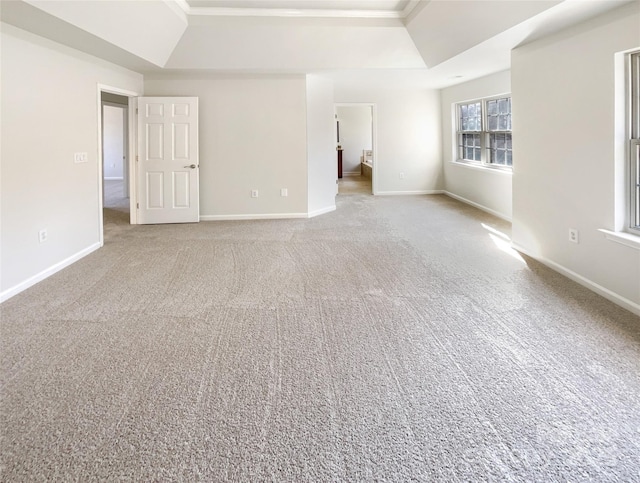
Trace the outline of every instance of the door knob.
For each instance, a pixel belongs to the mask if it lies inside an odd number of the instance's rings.
[[[191,165],[184,166],[184,168],[188,168],[195,169],[196,167],[196,165],[195,164],[191,164]]]

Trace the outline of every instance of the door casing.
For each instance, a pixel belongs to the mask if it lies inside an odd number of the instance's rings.
[[[102,179],[104,170],[103,150],[102,141],[102,92],[115,94],[129,98],[129,105],[127,115],[127,135],[128,183],[127,182],[130,200],[130,224],[137,224],[137,215],[135,207],[137,202],[137,194],[135,190],[135,163],[131,161],[135,158],[136,148],[135,123],[135,110],[136,104],[135,100],[141,93],[117,87],[98,83],[96,100],[97,98],[98,150],[97,156],[98,162],[98,168],[97,173],[99,208],[98,212],[99,226],[99,242],[100,246],[104,246],[104,220],[103,216],[104,202],[103,183]]]

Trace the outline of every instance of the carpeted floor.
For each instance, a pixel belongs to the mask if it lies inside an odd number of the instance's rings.
[[[122,211],[106,211],[105,247],[1,305],[1,481],[640,481],[640,318],[509,249],[509,224],[443,196],[386,197],[338,196],[338,211],[312,219],[201,223],[192,225],[129,226]]]

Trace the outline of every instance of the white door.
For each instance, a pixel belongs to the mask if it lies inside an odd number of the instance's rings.
[[[138,223],[143,224],[178,223],[199,222],[199,169],[198,146],[198,97],[139,97],[137,115],[138,133],[137,179],[138,191]]]

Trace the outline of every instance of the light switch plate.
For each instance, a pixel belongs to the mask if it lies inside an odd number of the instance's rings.
[[[81,163],[86,163],[88,160],[88,156],[86,152],[76,152],[74,155],[74,161],[76,164]]]

